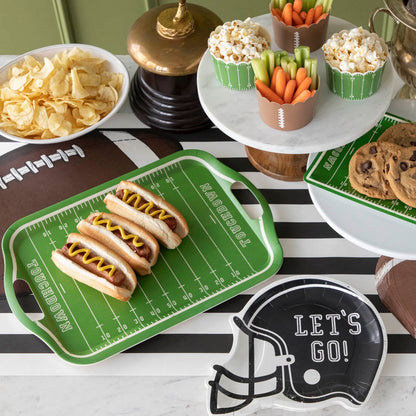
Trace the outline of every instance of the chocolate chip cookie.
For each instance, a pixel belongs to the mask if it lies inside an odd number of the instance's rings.
[[[416,146],[416,123],[400,123],[390,127],[383,132],[378,139],[377,142],[379,144],[388,142],[398,145],[402,147]]]
[[[395,155],[391,156],[386,165],[386,175],[391,187],[396,195],[401,201],[410,206],[416,208],[416,146],[401,148]]]
[[[377,198],[387,200],[396,199],[396,195],[390,185],[385,173],[385,166],[386,162],[385,153],[375,141],[364,145],[357,150],[352,157],[349,164],[349,179],[352,187],[359,192],[372,198]]]

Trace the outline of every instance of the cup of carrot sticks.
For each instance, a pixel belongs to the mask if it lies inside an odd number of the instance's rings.
[[[275,129],[286,131],[295,130],[305,126],[314,118],[319,85],[319,77],[317,73],[317,59],[310,56],[310,48],[306,46],[297,46],[294,51],[294,57],[283,50],[275,51],[267,50],[263,51],[259,59],[253,59],[251,63],[255,76],[255,85],[261,119],[269,126]]]
[[[269,7],[271,14],[274,39],[278,47],[292,54],[296,46],[300,45],[309,46],[312,52],[320,48],[326,40],[331,6],[333,0],[271,0]]]
[[[211,55],[214,66],[216,77],[220,84],[230,89],[243,91],[254,88],[254,73],[250,61],[255,58],[259,58],[262,52],[270,47],[271,41],[271,37],[268,31],[262,26],[248,18],[243,21],[239,20],[235,20],[227,22],[217,27],[211,33],[208,40],[208,48]]]

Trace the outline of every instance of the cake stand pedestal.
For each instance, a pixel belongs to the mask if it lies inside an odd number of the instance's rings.
[[[257,149],[249,146],[245,146],[245,151],[250,162],[255,168],[266,175],[276,179],[288,181],[301,181],[306,170],[308,158],[309,154],[287,154],[270,152]]]

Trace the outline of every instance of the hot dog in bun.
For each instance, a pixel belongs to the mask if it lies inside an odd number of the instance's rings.
[[[127,181],[121,181],[118,186],[115,195],[111,193],[106,196],[104,201],[109,211],[126,218],[140,225],[152,234],[167,248],[176,248],[189,231],[186,221],[181,213],[173,206],[164,199],[143,187],[133,182]]]
[[[75,233],[70,233],[67,239],[67,242],[62,249],[57,249],[52,252],[52,259],[56,266],[66,274],[74,279],[111,296],[122,301],[128,301],[136,287],[137,281],[134,271],[126,261],[101,243],[87,236]]]
[[[80,221],[77,226],[78,231],[101,242],[127,261],[133,269],[141,275],[145,275],[150,274],[152,266],[156,263],[159,252],[159,245],[156,239],[148,232],[145,229],[121,216],[114,214],[101,212],[91,214],[85,219]]]

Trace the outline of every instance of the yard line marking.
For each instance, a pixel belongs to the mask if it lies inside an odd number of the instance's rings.
[[[80,294],[91,314],[97,324],[96,328],[100,330],[104,340],[108,343],[106,344],[109,345],[111,344],[108,340],[104,330],[102,328],[103,324],[99,322],[90,305],[87,301],[82,291],[79,286],[78,282],[77,282],[74,280],[75,285],[77,288]]]
[[[104,294],[105,293],[101,293],[107,304],[109,309],[110,309],[114,317],[113,320],[116,320],[119,326],[119,327],[124,333],[127,337],[127,333],[124,328],[123,325],[118,318],[121,316],[116,315],[107,298]]]
[[[184,286],[175,273],[169,264],[166,260],[162,253],[159,253],[159,256],[163,259],[169,270],[170,271],[177,282],[180,288],[182,288],[183,292],[189,301],[189,302],[193,303],[193,302],[189,297],[188,291],[184,290]],[[164,292],[165,292],[155,275],[152,273],[158,283]],[[176,312],[177,310],[173,305],[170,299],[169,300],[173,308],[174,308]],[[191,267],[190,270],[192,271]]]
[[[206,290],[204,286],[200,281],[200,278],[198,278],[194,271],[189,264],[187,260],[181,251],[181,250],[177,249],[179,254],[183,260],[185,262],[199,284],[202,289],[208,296],[210,295]],[[213,272],[215,275],[215,270],[210,271],[211,275]]]
[[[188,207],[191,212],[192,212],[199,223],[206,233],[208,237],[212,242],[215,246],[223,259],[227,262],[227,260],[223,254],[223,251],[217,246],[215,242],[210,235],[198,218],[190,206],[187,201],[180,192],[178,192],[181,196],[184,202]],[[240,254],[241,256],[246,262],[250,269],[254,272],[257,272],[253,268],[251,264],[242,252],[240,248],[227,232],[223,224],[218,222],[220,226]],[[212,209],[197,190],[194,183],[191,180],[184,170],[182,164],[179,162],[179,166],[184,175],[199,197],[207,207],[210,212],[215,216],[215,215]]]
[[[138,282],[137,286],[138,286],[146,299],[146,304],[150,305],[151,308],[158,319],[160,320],[161,318],[156,309],[153,307],[152,302],[153,302],[147,295],[143,289],[139,282]]]

